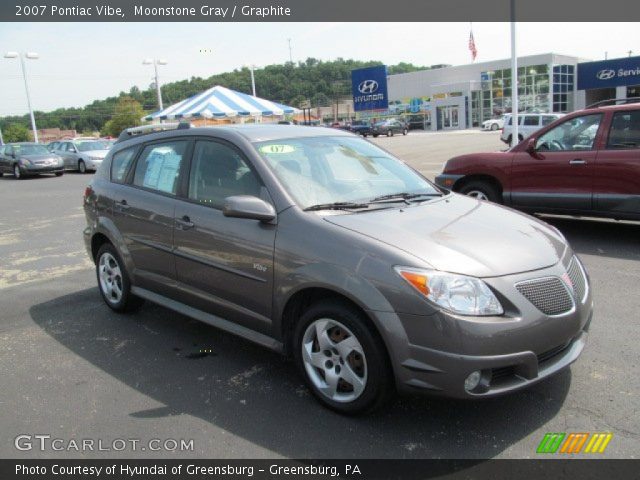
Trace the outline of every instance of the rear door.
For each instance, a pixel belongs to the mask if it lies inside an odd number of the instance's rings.
[[[592,209],[592,195],[597,149],[596,142],[602,119],[602,114],[591,114],[570,118],[536,138],[535,143],[536,152],[531,153],[524,151],[516,152],[513,158],[511,178],[511,197],[513,206],[530,210],[581,211]]]
[[[249,219],[231,218],[223,216],[222,208],[226,197],[236,195],[249,195],[258,196],[268,201],[269,197],[259,177],[246,157],[233,144],[208,138],[196,140],[190,168],[186,198],[177,201],[175,216],[176,225],[174,238],[177,278],[182,285],[183,302],[260,332],[270,334],[273,285],[273,261],[276,226]]]
[[[121,184],[114,182],[111,195],[113,202],[113,220],[118,230],[123,236],[134,266],[132,274],[137,285],[168,296],[175,295],[175,263],[173,253],[173,237],[175,201],[182,176],[186,174],[186,160],[192,141],[181,139],[168,139],[144,145],[130,174],[127,183]],[[112,163],[112,178],[118,178],[127,168],[127,157],[135,152],[124,150],[115,154]]]
[[[615,216],[616,213],[640,215],[640,109],[614,112],[612,116],[606,142],[603,147],[598,153],[594,185],[594,195],[595,209]]]

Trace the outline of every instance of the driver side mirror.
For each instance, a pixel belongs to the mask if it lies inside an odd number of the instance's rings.
[[[526,152],[533,156],[536,152],[536,145],[537,139],[535,138],[529,138],[526,145]]]
[[[276,212],[272,205],[257,197],[249,195],[238,195],[225,198],[223,209],[223,215],[227,217],[251,219],[258,220],[262,222],[270,222],[276,218]]]

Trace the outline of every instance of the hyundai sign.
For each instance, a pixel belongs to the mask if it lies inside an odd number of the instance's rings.
[[[640,85],[640,57],[636,56],[611,60],[583,63],[579,63],[577,67],[578,77],[577,86],[578,90],[582,90],[602,88],[611,88],[621,86]]]
[[[388,109],[387,80],[387,66],[378,66],[354,70],[351,72],[352,80],[352,92],[355,111],[378,110]]]

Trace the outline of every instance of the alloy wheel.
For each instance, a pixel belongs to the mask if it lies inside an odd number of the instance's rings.
[[[121,301],[123,293],[123,282],[121,269],[116,259],[111,253],[105,252],[100,258],[98,267],[99,271],[99,281],[101,290],[106,300],[112,304],[116,304]]]
[[[466,195],[477,199],[482,200],[488,201],[489,199],[488,195],[484,192],[480,190],[470,190],[470,191],[466,193]]]
[[[312,322],[305,331],[302,341],[302,358],[307,375],[314,386],[325,397],[336,402],[351,402],[358,398],[365,390],[367,383],[368,368],[363,348],[360,342],[350,329],[334,319],[322,318]]]
[[[14,176],[16,179],[20,179],[21,177],[21,172],[19,167],[16,163],[16,165],[14,165]]]

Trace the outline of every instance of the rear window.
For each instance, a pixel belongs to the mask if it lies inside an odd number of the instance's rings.
[[[114,183],[124,183],[135,154],[136,148],[128,148],[113,155],[111,166],[111,178]]]
[[[612,149],[635,149],[640,148],[640,110],[618,112],[614,114],[608,138],[607,148]]]

